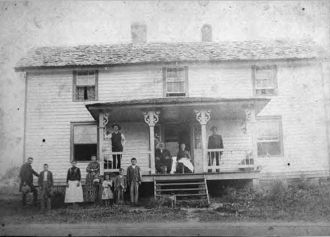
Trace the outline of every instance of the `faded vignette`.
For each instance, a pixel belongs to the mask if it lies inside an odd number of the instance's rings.
[[[328,223],[329,170],[330,151],[329,6],[328,1],[199,1],[0,1],[0,187],[2,235],[49,235],[36,227],[29,232],[21,226],[36,223],[52,224],[59,235],[68,234],[92,235],[93,231],[87,227],[71,232],[70,222],[79,225],[85,223],[99,230],[98,234],[111,234],[109,227],[115,229],[117,235],[152,234],[221,234],[219,225],[226,221],[237,223],[222,228],[228,234],[307,234],[329,234],[328,225],[312,224],[314,219],[323,223]],[[110,211],[101,205],[96,208],[84,205],[78,211],[62,207],[52,210],[51,218],[40,213],[38,208],[22,209],[18,175],[21,167],[31,155],[34,159],[32,166],[39,174],[46,162],[53,173],[56,190],[64,195],[67,171],[72,160],[78,160],[85,196],[86,168],[93,153],[100,164],[101,181],[108,172],[115,177],[119,170],[114,165],[114,156],[119,155],[125,175],[134,156],[142,172],[142,184],[140,188],[140,207],[118,206]],[[126,139],[123,151],[113,151],[110,135],[113,131],[113,123],[118,123]],[[161,168],[157,157],[160,142],[171,153],[171,165]],[[185,143],[191,162],[177,168],[180,143]],[[272,225],[265,233],[261,227],[266,220],[294,223],[274,230]],[[221,139],[210,145],[214,128]],[[255,232],[245,227],[247,222],[256,222]],[[162,192],[161,185],[170,187],[173,191]],[[143,223],[139,226],[123,227],[127,223]],[[127,190],[125,198],[129,205],[131,195]],[[295,225],[300,221],[305,221],[307,225]],[[151,232],[143,232],[144,227],[150,228]],[[201,231],[206,225],[211,231]],[[243,228],[241,232],[234,232],[239,227]],[[199,189],[190,193],[186,189]],[[101,200],[102,186],[98,192]]]

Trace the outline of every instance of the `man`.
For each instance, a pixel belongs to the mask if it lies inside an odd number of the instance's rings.
[[[224,148],[222,139],[221,135],[218,135],[217,132],[217,128],[216,126],[212,126],[210,130],[212,131],[212,135],[209,136],[208,145],[208,149],[222,149]],[[220,162],[219,161],[221,157],[222,153],[222,151],[219,152],[217,151],[213,152],[208,153],[209,159],[208,165],[211,166],[213,165],[214,159],[215,157],[216,161],[216,166],[219,166]],[[220,172],[220,169],[216,169],[216,172]],[[209,168],[208,172],[212,172],[211,168],[210,170]]]
[[[46,202],[48,212],[51,208],[51,193],[53,185],[53,174],[48,169],[48,164],[44,164],[44,170],[40,173],[38,182],[41,192],[41,210],[44,211],[45,211],[45,204]]]
[[[163,142],[162,142],[157,146],[160,148],[156,149],[155,155],[156,163],[156,169],[157,173],[162,173],[162,174],[166,173],[170,173],[172,164],[170,152],[166,149],[165,150],[165,146]]]
[[[26,163],[22,165],[21,169],[20,170],[19,176],[21,180],[20,185],[20,190],[22,193],[22,203],[24,207],[26,204],[26,199],[27,191],[26,193],[23,189],[22,191],[23,186],[28,186],[33,194],[33,202],[36,207],[37,203],[37,200],[38,194],[37,190],[33,184],[33,175],[39,177],[39,174],[35,171],[33,170],[31,165],[33,161],[33,157],[29,157]]]
[[[140,167],[136,165],[137,162],[136,158],[133,157],[131,160],[131,165],[128,167],[127,172],[127,181],[130,188],[130,192],[131,204],[133,205],[137,205],[138,203],[139,189],[139,185],[141,185],[142,179]]]
[[[111,140],[112,148],[112,152],[123,152],[123,146],[125,143],[125,139],[124,135],[120,132],[121,128],[119,125],[120,124],[113,124],[112,127],[114,131],[114,132],[111,133],[109,137]],[[117,154],[113,155],[113,169],[120,169],[121,167],[121,159],[122,155],[120,154]]]

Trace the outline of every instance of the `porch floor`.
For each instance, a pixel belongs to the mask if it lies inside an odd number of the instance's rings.
[[[240,172],[210,173],[207,172],[203,173],[197,173],[175,174],[159,174],[143,175],[143,182],[152,182],[155,180],[153,179],[160,180],[186,180],[200,178],[206,178],[206,180],[227,180],[248,179],[258,179],[259,177],[259,172],[257,171],[252,171],[248,172]]]

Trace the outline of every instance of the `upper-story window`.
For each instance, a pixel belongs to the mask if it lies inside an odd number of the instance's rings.
[[[253,79],[254,81],[254,87],[255,95],[277,95],[277,67],[275,66],[255,66],[252,68],[254,77]]]
[[[211,42],[212,40],[212,29],[211,25],[205,24],[201,29],[201,34],[202,42]]]
[[[86,101],[97,100],[97,94],[98,72],[94,70],[92,71],[75,71],[74,74],[73,86],[74,96],[73,94],[74,101]]]
[[[280,156],[283,154],[282,137],[282,133],[281,118],[279,117],[259,117],[257,120],[257,149],[258,157],[276,156]]]
[[[165,67],[167,68],[163,68],[164,86],[164,92],[165,96],[169,97],[172,96],[187,96],[188,92],[188,68],[186,67]]]

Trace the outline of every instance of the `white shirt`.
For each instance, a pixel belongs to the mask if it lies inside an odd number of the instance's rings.
[[[42,181],[47,181],[48,171],[45,171],[44,174],[44,180]]]

